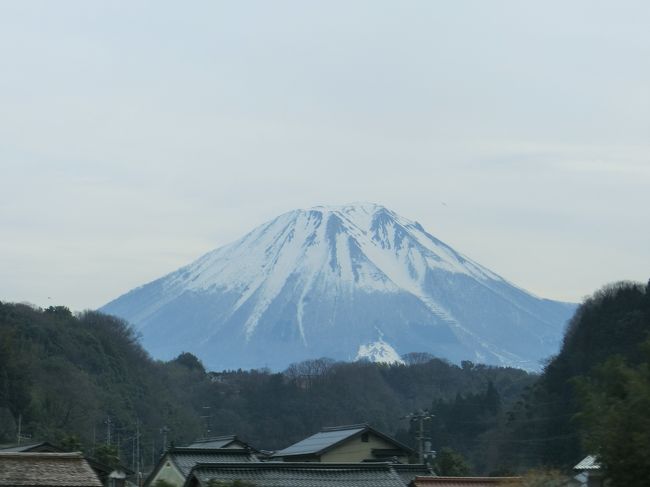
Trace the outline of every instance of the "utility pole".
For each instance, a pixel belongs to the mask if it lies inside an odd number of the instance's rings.
[[[433,415],[428,412],[430,411],[421,409],[413,413],[410,413],[400,419],[409,419],[411,423],[417,423],[416,438],[418,446],[418,460],[420,464],[424,463],[425,449],[425,442],[429,443],[430,438],[424,434],[424,422],[432,419]]]
[[[109,415],[107,418],[105,422],[107,426],[106,444],[109,446],[110,446],[111,442],[111,429],[112,421]]]
[[[23,414],[19,413],[17,429],[17,436],[16,434],[17,443],[20,445],[22,441],[23,440],[31,438],[32,437],[28,434],[23,434],[22,421],[22,415]]]
[[[163,454],[166,452],[167,448],[167,435],[170,430],[167,426],[163,426],[163,427],[161,430],[161,432],[163,436],[163,441],[162,448]]]
[[[140,441],[139,419],[136,419],[136,438],[135,436],[136,442],[136,473],[137,485],[142,486],[141,462]]]
[[[205,414],[204,415],[200,417],[204,419],[205,419],[206,424],[205,425],[206,430],[205,438],[209,438],[211,430],[210,431],[211,415],[211,406],[202,406],[202,410],[203,409]]]
[[[22,432],[22,415],[20,412],[18,420],[17,437],[17,441],[18,445],[20,445],[22,436],[21,434]]]

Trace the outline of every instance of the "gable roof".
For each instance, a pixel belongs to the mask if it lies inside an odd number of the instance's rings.
[[[185,484],[185,487],[199,486],[204,487],[210,480],[215,479],[228,482],[238,480],[252,483],[259,487],[407,487],[389,463],[318,463],[310,462],[306,463],[298,462],[259,462],[261,463],[237,464],[200,464],[193,469]]]
[[[101,487],[102,485],[92,469],[80,453],[49,453],[17,452],[0,452],[0,486],[7,486],[16,487],[20,486],[31,487],[41,486],[46,487]]]
[[[162,467],[167,461],[171,461],[176,467],[183,477],[187,477],[194,466],[201,463],[240,463],[259,462],[257,456],[248,449],[238,448],[203,448],[175,447],[168,450],[164,456],[159,460],[156,466],[147,479],[144,485],[148,485],[156,476]]]
[[[413,449],[382,433],[372,428],[367,423],[347,426],[329,427],[324,428],[319,432],[292,445],[282,450],[276,452],[272,457],[283,457],[301,455],[321,455],[340,444],[364,433],[369,432],[394,445],[398,448],[405,451],[407,455],[413,453]]]
[[[574,470],[600,470],[601,467],[596,457],[592,455],[588,455],[576,465],[574,466]]]
[[[195,465],[202,463],[242,463],[259,462],[258,458],[252,453],[245,449],[204,449],[184,447],[176,447],[169,450],[169,455],[172,461],[186,478]]]

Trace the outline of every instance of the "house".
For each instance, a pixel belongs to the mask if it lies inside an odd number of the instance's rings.
[[[169,449],[161,458],[156,465],[154,469],[145,482],[146,487],[154,487],[159,480],[165,481],[175,486],[180,487],[184,484],[190,472],[195,465],[202,463],[255,463],[260,461],[251,450],[237,447],[227,448],[204,448],[182,447],[175,447]]]
[[[93,458],[89,457],[84,457],[99,479],[102,484],[106,487],[121,487],[128,484],[127,478],[134,475],[134,472],[127,468],[120,465],[117,469],[100,462]],[[0,447],[0,453],[18,452],[65,453],[63,449],[47,441],[20,445],[15,445]]]
[[[119,465],[115,468],[98,461],[91,457],[86,457],[86,460],[97,475],[101,482],[106,487],[125,487],[129,485],[135,485],[134,482],[137,482],[134,471],[129,469],[122,465]]]
[[[417,476],[412,482],[411,487],[514,487],[523,485],[523,479],[520,477],[438,477],[434,476],[422,477]]]
[[[413,449],[382,433],[365,424],[324,428],[319,432],[288,447],[273,454],[273,459],[289,462],[367,462],[388,461],[394,463],[408,463],[408,458],[415,453]]]
[[[383,462],[355,463],[276,462],[242,463],[198,464],[191,471],[183,487],[209,487],[211,481],[232,482],[239,480],[260,487],[408,487],[409,483],[403,480],[392,464]]]
[[[576,465],[572,468],[579,474],[574,478],[582,485],[586,487],[601,487],[605,485],[604,480],[604,475],[601,466],[596,457],[592,455],[588,455]]]
[[[87,462],[80,453],[55,453],[33,452],[0,452],[0,487],[59,487],[63,486],[76,487],[102,487],[100,480]]]

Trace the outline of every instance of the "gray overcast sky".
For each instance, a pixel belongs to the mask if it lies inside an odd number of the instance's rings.
[[[597,0],[297,1],[41,1],[0,1],[0,300],[67,305],[74,309],[96,308],[126,291],[184,265],[205,252],[233,240],[268,219],[293,208],[358,201],[375,201],[419,222],[434,235],[518,285],[544,297],[576,301],[608,282],[624,279],[647,280],[650,273],[650,1]]]

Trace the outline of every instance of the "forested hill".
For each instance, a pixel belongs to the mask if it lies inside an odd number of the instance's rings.
[[[621,430],[628,445],[633,444],[629,431],[637,431],[648,440],[645,445],[637,445],[632,448],[646,455],[650,445],[650,424],[643,418],[631,419],[632,411],[622,412],[629,405],[650,404],[650,377],[643,375],[650,365],[650,286],[626,281],[606,286],[584,301],[569,324],[560,353],[550,361],[536,385],[528,391],[509,414],[509,423],[504,427],[503,442],[500,448],[502,460],[511,465],[549,465],[569,468],[588,453],[599,453],[605,443],[614,445],[613,440],[602,441],[603,427],[614,430],[617,419],[626,415],[630,421],[628,433]],[[620,410],[612,409],[618,400],[622,401]],[[638,387],[632,391],[626,389],[628,383]],[[603,420],[613,424],[603,426]],[[624,450],[619,443],[616,448]]]
[[[0,387],[0,442],[15,442],[19,418],[22,423],[22,432],[28,439],[58,442],[73,436],[77,437],[85,447],[92,447],[93,439],[98,443],[105,443],[110,419],[111,441],[131,442],[139,422],[145,439],[164,423],[178,431],[187,431],[189,435],[200,431],[200,420],[192,402],[191,393],[180,394],[181,383],[200,384],[202,375],[176,363],[163,364],[154,362],[140,346],[132,330],[125,322],[94,312],[87,312],[74,317],[66,307],[51,307],[42,311],[22,304],[0,304],[0,361],[2,372]]]
[[[0,303],[0,443],[15,442],[19,419],[23,434],[33,440],[44,440],[82,447],[89,452],[108,441],[119,448],[122,461],[132,466],[135,438],[139,432],[141,461],[148,464],[160,454],[164,428],[170,441],[180,444],[208,434],[236,434],[259,448],[273,449],[283,447],[318,430],[323,426],[366,422],[413,445],[408,421],[399,418],[419,408],[430,408],[436,403],[464,401],[471,418],[492,416],[496,411],[509,406],[536,377],[518,369],[489,367],[465,362],[460,367],[419,353],[408,357],[409,365],[386,366],[369,363],[338,363],[325,359],[299,363],[280,373],[265,371],[241,371],[207,372],[193,355],[186,353],[169,362],[156,362],[143,350],[131,328],[121,320],[95,312],[85,312],[75,317],[66,307],[53,307],[43,310],[20,304]]]

